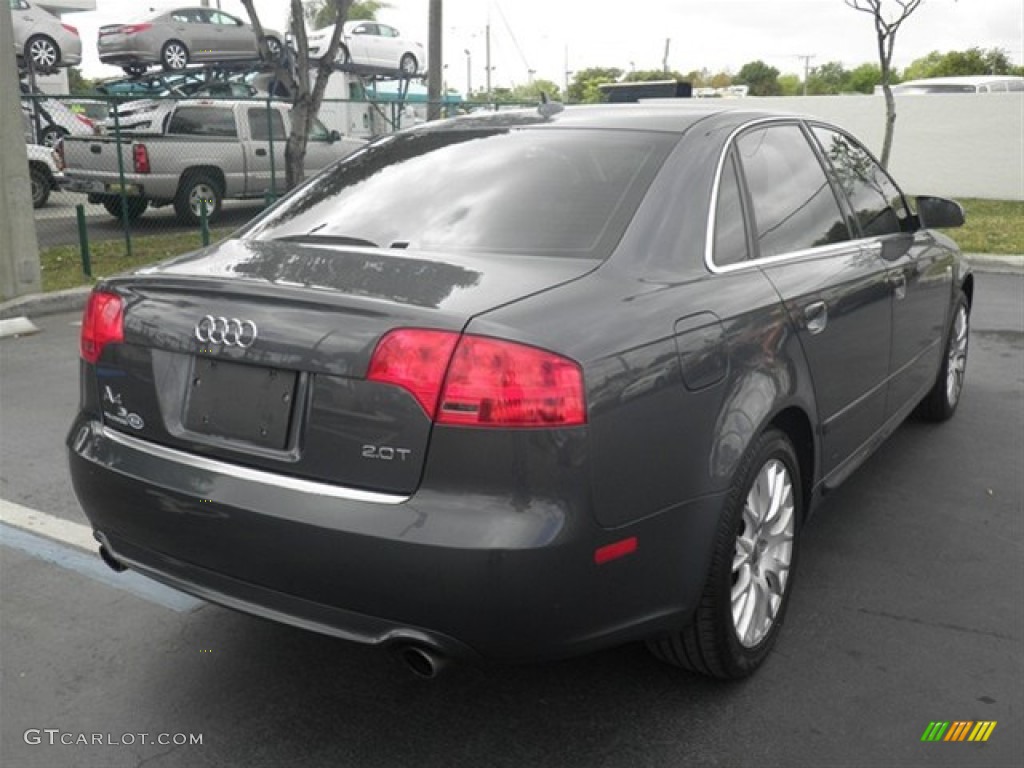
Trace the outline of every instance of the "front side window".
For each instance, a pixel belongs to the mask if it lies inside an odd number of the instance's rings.
[[[647,189],[678,136],[653,132],[557,129],[517,129],[488,127],[421,131],[385,137],[313,179],[246,232],[246,237],[259,240],[340,238],[357,239],[386,247],[399,242],[410,249],[504,253],[534,256],[606,258],[621,237]]]
[[[748,186],[756,228],[757,256],[764,258],[850,240],[849,229],[821,164],[800,127],[795,124],[779,124],[754,129],[740,135],[736,142],[737,155]]]
[[[228,109],[214,107],[184,106],[178,108],[174,113],[170,121],[167,132],[170,134],[208,136],[237,137],[237,131],[233,111]]]
[[[850,202],[862,235],[866,237],[900,233],[908,219],[908,213],[901,193],[882,168],[861,145],[846,135],[822,126],[814,126],[813,131],[833,168],[840,187]]]

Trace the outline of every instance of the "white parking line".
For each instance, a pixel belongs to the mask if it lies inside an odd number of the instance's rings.
[[[0,544],[88,577],[95,581],[132,594],[138,597],[177,612],[190,612],[204,606],[204,602],[131,571],[116,573],[103,563],[96,552],[98,547],[89,527],[0,499]]]
[[[32,509],[0,498],[0,522],[94,553],[98,549],[98,544],[92,535],[91,529],[87,526]]]

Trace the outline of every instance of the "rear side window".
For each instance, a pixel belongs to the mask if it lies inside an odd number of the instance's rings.
[[[275,109],[269,110],[265,108],[250,108],[247,112],[250,128],[250,133],[253,140],[258,141],[269,141],[271,134],[271,124],[272,128],[274,141],[285,141],[287,137],[283,120],[281,113]],[[270,121],[268,124],[268,111]]]
[[[749,190],[756,227],[757,255],[762,258],[813,248],[850,239],[849,229],[818,157],[799,126],[795,124],[782,124],[753,129],[741,135],[736,142],[738,156]]]
[[[886,173],[863,147],[846,135],[821,126],[814,126],[813,131],[833,169],[840,187],[850,202],[862,235],[868,237],[899,233],[908,219],[908,213],[901,193]]]
[[[357,238],[383,247],[398,243],[411,249],[508,253],[535,256],[606,258],[620,238],[678,135],[638,131],[470,127],[457,129],[424,130],[385,137],[312,180],[248,230],[247,236],[261,240],[317,238]]]
[[[234,137],[238,136],[233,110],[215,107],[191,106],[185,106],[177,109],[172,116],[168,128],[168,134]]]
[[[724,266],[741,262],[749,258],[747,235],[741,199],[741,190],[736,173],[734,152],[730,151],[722,170],[715,213],[714,246],[713,257],[716,265]]]

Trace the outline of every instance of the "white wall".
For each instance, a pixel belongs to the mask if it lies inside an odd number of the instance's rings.
[[[950,197],[972,197],[1024,201],[1024,93],[1003,94],[946,94],[904,95],[895,97],[897,115],[890,171],[907,194],[931,194]],[[784,110],[820,117],[843,127],[859,138],[878,156],[884,135],[884,100],[881,95],[854,96],[765,97],[715,101],[716,105],[733,108]]]

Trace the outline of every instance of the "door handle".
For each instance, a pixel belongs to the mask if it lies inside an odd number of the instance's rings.
[[[903,300],[906,296],[907,285],[906,276],[901,272],[892,275],[889,279],[889,283],[893,287],[894,295],[897,300]]]
[[[813,335],[821,333],[826,327],[828,318],[827,307],[825,301],[818,301],[804,307],[804,315],[807,331]]]
[[[267,156],[267,149],[257,148],[255,151],[255,155],[258,156],[262,157]]]

